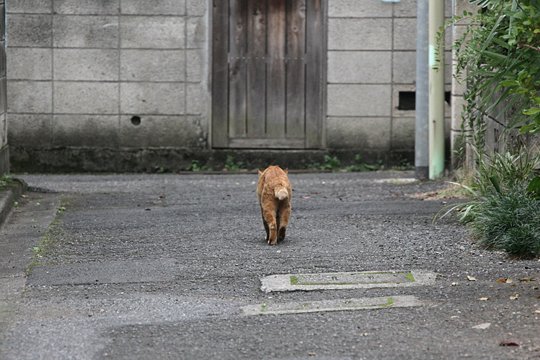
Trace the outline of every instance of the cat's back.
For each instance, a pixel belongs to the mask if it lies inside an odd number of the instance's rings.
[[[277,178],[282,177],[286,177],[286,175],[285,171],[278,166],[269,166],[263,173],[267,179]]]
[[[290,187],[288,180],[286,172],[278,166],[273,165],[268,167],[261,173],[259,173],[259,177],[257,189],[257,193],[261,194],[264,188],[267,187],[272,188],[279,185],[285,186],[289,185]]]

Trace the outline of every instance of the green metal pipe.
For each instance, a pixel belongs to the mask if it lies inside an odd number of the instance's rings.
[[[429,179],[436,179],[440,177],[444,174],[445,160],[444,127],[444,37],[438,42],[437,35],[444,25],[444,0],[429,0]]]

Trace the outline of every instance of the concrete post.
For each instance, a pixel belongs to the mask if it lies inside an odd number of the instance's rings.
[[[441,41],[437,41],[437,34],[444,25],[444,0],[429,0],[429,179],[435,179],[441,177],[444,172],[445,159],[444,128],[444,36]]]
[[[415,130],[415,174],[417,179],[427,179],[429,175],[429,155],[428,96],[428,0],[417,0],[417,28],[416,51],[416,93],[415,102],[416,117]]]

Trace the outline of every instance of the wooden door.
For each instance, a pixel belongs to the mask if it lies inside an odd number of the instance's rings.
[[[322,78],[323,56],[323,11],[320,0],[213,0],[212,141],[214,148],[276,148],[287,149],[320,148],[322,141]]]

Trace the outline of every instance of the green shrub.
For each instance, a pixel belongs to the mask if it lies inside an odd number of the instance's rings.
[[[528,151],[523,150],[515,154],[508,152],[502,154],[496,153],[490,156],[485,155],[478,155],[478,165],[472,187],[482,196],[495,192],[500,193],[510,191],[514,189],[522,189],[526,188],[535,176],[536,169],[540,168],[540,157],[530,155]]]
[[[474,237],[478,239],[479,243],[489,249],[504,250],[511,255],[524,258],[532,258],[540,255],[540,201],[521,189],[517,188],[504,193],[493,193],[486,196],[482,201],[477,203],[474,213],[469,222]]]
[[[467,189],[471,199],[464,203],[453,206],[443,216],[452,212],[457,212],[459,220],[469,226],[475,239],[482,245],[489,249],[504,250],[510,255],[523,258],[540,257],[540,178],[537,174],[539,163],[539,156],[533,157],[524,152],[517,154],[506,153],[489,156],[484,155],[480,157],[476,173],[469,185],[460,184],[463,188]]]
[[[458,75],[466,75],[467,87],[465,98],[467,103],[466,120],[471,128],[481,128],[485,116],[490,116],[497,105],[503,105],[508,110],[515,109],[510,120],[510,127],[520,128],[522,133],[540,133],[540,2],[536,0],[470,0],[481,8],[476,15],[468,12],[451,20],[453,24],[467,19],[470,24],[463,36],[455,41],[454,47],[457,52],[458,64]]]

